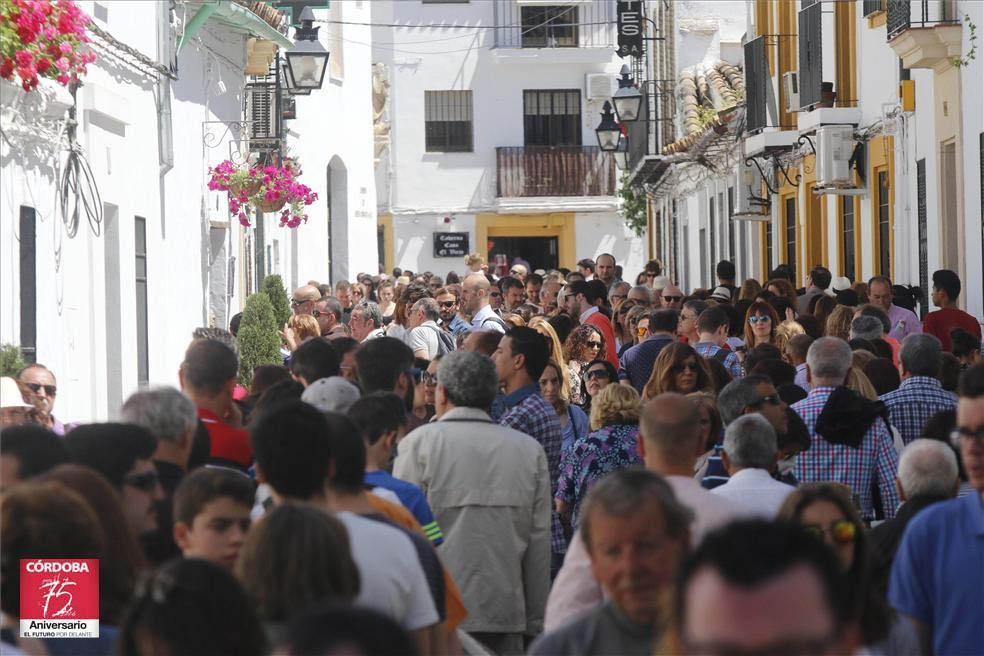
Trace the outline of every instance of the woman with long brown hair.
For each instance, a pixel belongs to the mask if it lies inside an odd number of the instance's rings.
[[[736,300],[744,300],[753,301],[763,289],[761,285],[755,278],[749,278],[744,281],[740,289]]]
[[[665,346],[655,361],[652,373],[644,388],[643,399],[650,399],[662,393],[671,392],[688,394],[699,391],[714,393],[714,384],[704,359],[689,345],[677,342]]]
[[[606,345],[604,337],[600,330],[588,323],[575,328],[568,337],[564,350],[564,358],[567,363],[568,377],[571,393],[571,402],[581,406],[585,404],[586,398],[583,392],[582,381],[582,376],[587,365],[606,352]]]
[[[854,309],[847,306],[837,305],[827,318],[824,328],[824,336],[835,337],[848,341],[850,337],[850,327],[853,320],[854,313]]]
[[[745,315],[744,340],[746,349],[749,350],[761,344],[776,344],[776,332],[780,321],[778,315],[770,303],[756,300],[749,308]]]
[[[764,288],[768,291],[778,296],[784,297],[789,304],[789,307],[795,312],[798,305],[798,297],[795,289],[791,282],[785,279],[778,278],[768,280]]]

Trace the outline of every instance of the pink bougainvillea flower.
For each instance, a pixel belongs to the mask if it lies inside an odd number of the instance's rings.
[[[55,65],[58,70],[64,72],[68,71],[70,67],[70,63],[66,58],[62,57],[55,61]]]
[[[14,59],[18,67],[25,68],[31,66],[34,60],[32,53],[25,50],[21,50],[15,53]]]

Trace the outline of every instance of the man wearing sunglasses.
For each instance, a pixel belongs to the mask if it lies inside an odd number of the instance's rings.
[[[45,365],[38,363],[32,363],[23,368],[17,375],[17,379],[24,401],[35,407],[35,422],[59,435],[65,435],[65,426],[58,420],[52,414],[57,392],[56,380],[53,374]]]
[[[956,499],[937,503],[919,513],[910,523],[903,537],[893,564],[888,594],[889,603],[903,616],[913,620],[921,639],[924,654],[980,654],[984,638],[984,626],[979,620],[981,607],[984,603],[984,466],[984,364],[978,364],[963,372],[958,389],[957,426],[951,437],[953,445],[958,448],[972,491]]]
[[[438,303],[441,322],[441,326],[455,337],[470,330],[469,323],[459,315],[459,295],[457,289],[453,287],[441,287],[435,294],[435,299]]]
[[[308,314],[312,314],[315,304],[322,296],[318,288],[311,285],[305,285],[295,290],[292,296],[290,303],[292,310],[295,315]]]
[[[662,298],[662,307],[670,309],[680,310],[684,296],[682,291],[677,285],[670,284],[662,289],[661,300]]]

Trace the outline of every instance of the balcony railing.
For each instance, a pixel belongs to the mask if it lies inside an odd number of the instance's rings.
[[[959,23],[954,0],[888,0],[887,11],[887,38],[890,40],[909,28],[931,27],[943,24]]]
[[[492,0],[494,4],[495,38],[494,43],[496,48],[527,48],[616,47],[616,27],[615,2],[610,0],[593,0],[574,2],[559,0],[554,6],[543,3],[526,3],[515,0]]]
[[[616,171],[613,158],[596,146],[559,146],[555,147],[500,147],[496,149],[497,171],[497,197],[611,196],[615,194]]]

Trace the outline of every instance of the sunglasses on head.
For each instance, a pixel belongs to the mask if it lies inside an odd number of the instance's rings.
[[[854,523],[847,520],[838,520],[833,522],[826,528],[817,524],[808,524],[803,526],[807,531],[822,539],[825,535],[829,535],[837,544],[848,544],[855,541],[857,534],[857,528]]]
[[[57,387],[54,385],[46,385],[35,383],[24,383],[24,386],[30,390],[35,393],[39,393],[43,389],[47,396],[55,396],[57,392]]]
[[[293,298],[292,298],[290,302],[291,307],[296,307],[305,303],[312,302],[312,300],[310,299],[306,299],[300,300]]]
[[[594,369],[586,372],[585,377],[586,380],[603,379],[610,380],[610,375],[606,369]]]
[[[669,296],[665,295],[662,297],[664,301],[671,302],[678,302],[682,300],[684,298],[681,296]]]
[[[756,315],[757,316],[751,316],[748,320],[749,324],[754,326],[758,323],[771,322],[771,317],[764,315],[760,316]]]
[[[123,479],[123,483],[130,486],[146,492],[150,492],[154,490],[160,482],[156,470],[149,470],[138,474],[128,475]]]

